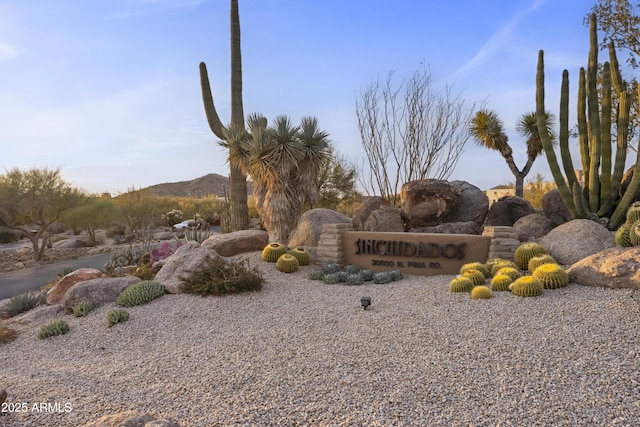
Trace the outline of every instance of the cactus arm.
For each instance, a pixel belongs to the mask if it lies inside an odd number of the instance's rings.
[[[573,200],[576,207],[578,218],[590,218],[587,202],[582,191],[581,192],[580,184],[576,181],[574,181],[572,189],[573,191]]]
[[[587,103],[588,125],[590,156],[589,199],[589,208],[592,213],[598,211],[600,204],[600,187],[599,172],[601,156],[601,134],[600,115],[597,88],[597,73],[598,57],[597,30],[595,16],[593,13],[590,19],[590,48],[587,72]]]
[[[570,213],[574,218],[578,218],[577,211],[570,191],[560,169],[555,152],[553,148],[552,142],[547,132],[540,132],[540,136],[548,163],[561,196]],[[546,129],[546,111],[544,103],[545,92],[544,91],[544,53],[541,49],[539,52],[536,79],[536,113],[538,125],[538,129]]]
[[[610,42],[608,46],[610,58],[610,66],[612,81],[614,88],[618,93],[622,92],[626,92],[627,89],[626,84],[622,78],[616,53],[614,43]]]
[[[609,61],[603,64],[602,87],[601,116],[601,158],[602,160],[601,167],[600,207],[597,213],[600,216],[608,216],[610,210],[617,196],[611,193],[612,169],[611,124],[611,74]]]
[[[628,94],[625,90],[619,93],[620,101],[618,109],[617,128],[617,139],[616,156],[612,180],[612,193],[617,196],[619,192],[619,188],[624,174],[627,153],[629,122],[630,118],[629,118],[631,103],[628,98]]]
[[[640,191],[640,150],[638,150],[632,179],[622,198],[618,204],[610,220],[610,228],[614,229],[619,225],[620,225],[625,218],[626,212],[629,207]],[[640,83],[638,86],[638,95],[640,98]]]
[[[199,67],[200,71],[202,96],[206,115],[208,123],[213,133],[222,140],[225,140],[225,136],[224,127],[221,122],[218,115],[214,104],[209,81],[206,65],[204,62],[201,62]]]
[[[590,168],[589,145],[587,125],[586,114],[586,77],[584,68],[581,68],[579,75],[578,95],[577,114],[580,152],[582,163],[584,177],[585,195],[588,195],[588,188],[590,173]]]
[[[567,177],[568,185],[570,188],[574,188],[574,183],[577,182],[576,176],[569,148],[569,82],[568,71],[564,70],[562,75],[561,92],[560,102],[559,121],[560,128],[559,135],[559,146],[564,170]]]

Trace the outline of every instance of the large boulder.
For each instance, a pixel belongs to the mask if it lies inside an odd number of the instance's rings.
[[[605,227],[597,222],[585,219],[577,219],[558,226],[552,230],[538,241],[560,264],[569,265],[573,264],[589,256],[611,247],[615,246],[614,237],[612,233]]]
[[[554,225],[551,219],[540,213],[533,213],[520,218],[515,222],[513,226],[517,234],[519,241],[524,242],[534,240],[544,236],[552,230]]]
[[[410,228],[430,226],[436,225],[448,222],[456,207],[457,201],[460,191],[458,187],[444,180],[428,179],[407,182],[402,185],[400,196],[400,206],[403,218]]]
[[[228,257],[247,252],[260,251],[269,243],[269,236],[267,231],[254,229],[252,230],[242,230],[229,233],[213,235],[202,243],[202,248],[208,248],[213,250],[222,256]]]
[[[493,203],[489,209],[486,219],[485,226],[513,226],[517,220],[524,216],[535,213],[535,210],[531,204],[524,198],[516,196],[505,196]]]
[[[169,420],[158,418],[150,414],[142,414],[135,411],[125,411],[118,413],[104,416],[92,422],[83,425],[86,427],[165,427],[179,427],[179,424]]]
[[[97,269],[89,268],[81,268],[71,272],[63,277],[47,292],[46,299],[47,304],[53,305],[61,303],[66,292],[77,283],[101,277],[105,277],[104,273]]]
[[[451,184],[457,187],[459,191],[459,195],[456,203],[456,207],[449,218],[447,222],[456,223],[465,223],[469,221],[474,221],[479,227],[483,225],[489,209],[489,200],[486,194],[479,188],[465,181],[452,181]]]
[[[382,206],[390,206],[389,200],[380,196],[373,196],[375,197],[370,197],[363,201],[354,211],[352,217],[353,223],[353,227],[355,231],[364,231],[364,225],[372,212],[378,209]]]
[[[323,224],[345,223],[352,224],[352,219],[345,215],[329,209],[321,208],[317,208],[304,212],[300,218],[296,227],[291,234],[288,244],[289,247],[317,247],[322,231]]]
[[[397,207],[393,206],[382,205],[377,209],[371,212],[362,228],[363,231],[382,232],[403,232],[404,228],[402,222],[400,211]]]
[[[450,234],[462,234],[479,235],[482,231],[481,226],[474,221],[468,221],[464,222],[451,222],[429,227],[419,227],[410,229],[409,232],[416,233],[427,233]]]
[[[625,248],[621,247],[611,247],[583,259],[575,263],[567,270],[571,281],[578,284],[588,286],[595,286],[613,288],[628,288],[640,290],[640,247]]]
[[[558,189],[553,189],[546,193],[542,197],[542,208],[545,216],[551,220],[556,226],[572,220],[573,218],[563,200]]]
[[[154,280],[162,284],[168,293],[175,294],[183,292],[185,283],[196,273],[200,272],[207,265],[210,260],[213,260],[220,256],[211,246],[200,245],[197,241],[189,241],[170,256],[162,262],[162,266],[156,275]]]
[[[140,278],[133,276],[124,276],[122,277],[103,277],[77,283],[66,292],[62,301],[62,305],[67,313],[72,313],[75,306],[82,301],[90,301],[95,307],[115,302],[119,294],[133,284],[139,282]]]

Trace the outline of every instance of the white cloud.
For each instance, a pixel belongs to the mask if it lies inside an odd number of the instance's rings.
[[[16,46],[5,41],[0,41],[0,61],[13,59],[18,56],[22,53],[22,49]]]

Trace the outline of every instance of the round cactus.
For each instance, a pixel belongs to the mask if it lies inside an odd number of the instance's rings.
[[[497,272],[501,269],[506,267],[515,268],[517,269],[519,267],[512,261],[511,261],[504,259],[498,259],[496,260],[490,264],[490,272],[491,276],[494,276],[499,273]]]
[[[632,224],[640,220],[640,202],[635,202],[631,204],[631,205],[628,209],[626,215],[626,220],[627,224]]]
[[[639,220],[629,226],[628,234],[629,240],[632,246],[636,246],[640,245],[640,220]]]
[[[522,270],[526,270],[528,267],[528,263],[531,258],[541,255],[546,254],[546,250],[539,244],[534,242],[527,242],[520,245],[516,250],[514,254],[514,260],[517,266]]]
[[[298,271],[299,265],[297,258],[292,255],[288,254],[282,254],[276,262],[276,267],[278,271],[286,273],[292,273]]]
[[[509,287],[514,279],[507,275],[499,274],[492,278],[491,283],[491,290],[496,291],[510,291]]]
[[[38,339],[43,339],[58,335],[65,334],[69,331],[69,326],[67,322],[63,319],[59,319],[53,321],[46,325],[42,326],[37,335]]]
[[[491,299],[492,297],[492,293],[491,291],[488,287],[483,285],[484,286],[478,286],[474,287],[471,291],[471,297],[473,300],[484,299]]]
[[[497,271],[495,275],[506,275],[510,277],[512,281],[514,281],[519,278],[523,276],[521,272],[518,268],[514,267],[503,267]]]
[[[450,282],[449,289],[451,293],[470,292],[474,287],[473,281],[467,277],[460,276],[455,278]]]
[[[311,258],[309,252],[303,248],[294,248],[288,253],[293,256],[297,259],[300,266],[306,266],[310,265],[311,261]]]
[[[556,260],[550,255],[546,254],[544,255],[536,256],[530,259],[528,265],[528,269],[531,273],[532,272],[538,267],[544,264],[557,264]]]
[[[631,241],[630,234],[631,224],[625,223],[619,227],[614,236],[615,243],[619,246],[626,247],[632,247],[633,245]]]
[[[141,281],[130,286],[119,294],[117,300],[117,304],[123,307],[131,307],[147,303],[165,294],[165,288],[161,283],[154,281]]]
[[[474,287],[475,286],[479,286],[484,284],[486,280],[486,279],[483,273],[477,270],[473,269],[467,269],[462,275],[462,277],[466,277],[470,279],[472,282]]]
[[[284,245],[280,243],[276,242],[269,244],[263,249],[262,254],[262,260],[268,262],[276,262],[283,255],[287,253],[287,249]]]
[[[485,264],[478,262],[471,262],[473,263],[468,263],[463,265],[460,270],[460,274],[462,274],[466,271],[470,269],[478,270],[478,271],[482,272],[486,279],[490,277],[490,273],[489,269],[485,266]]]
[[[542,284],[539,280],[532,276],[525,276],[518,279],[512,283],[511,289],[513,294],[518,296],[527,297],[533,297],[542,295],[544,291],[544,288]]]
[[[543,264],[533,271],[533,277],[540,281],[545,289],[554,289],[567,286],[569,282],[569,275],[562,267],[556,264]]]

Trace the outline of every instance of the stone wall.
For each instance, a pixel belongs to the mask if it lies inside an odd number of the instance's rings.
[[[505,226],[485,226],[482,235],[491,237],[491,243],[489,249],[489,259],[496,258],[501,258],[509,260],[514,260],[514,252],[521,243],[517,237],[517,233],[513,227]]]
[[[316,264],[321,265],[329,262],[333,262],[342,265],[344,264],[344,257],[342,235],[342,231],[353,231],[353,225],[346,223],[331,223],[323,225],[318,245],[315,261]]]

